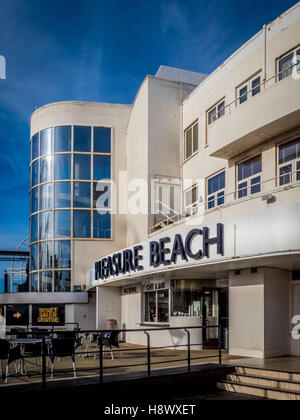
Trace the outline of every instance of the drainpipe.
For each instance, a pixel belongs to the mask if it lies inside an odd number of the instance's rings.
[[[263,28],[263,75],[262,73],[263,78],[264,88],[266,87],[265,84],[267,77],[267,39],[267,25],[264,25]]]

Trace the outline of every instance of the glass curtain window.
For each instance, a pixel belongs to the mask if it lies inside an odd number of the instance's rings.
[[[39,209],[39,200],[38,202],[39,196],[39,187],[35,187],[31,192],[31,213],[34,213],[38,211]]]
[[[90,180],[91,178],[91,160],[90,155],[88,155],[74,154],[74,179],[79,180]]]
[[[39,273],[34,273],[30,275],[31,283],[31,292],[38,292],[39,282]]]
[[[111,177],[111,158],[110,156],[102,155],[97,155],[95,156],[94,157],[94,180],[101,180],[110,179]]]
[[[40,218],[39,229],[39,234],[40,240],[51,239],[52,239],[53,235],[53,212],[42,212],[44,213],[40,213],[39,218]]]
[[[60,155],[56,155],[55,158],[55,180],[69,180],[71,177],[71,155],[69,154],[64,154]]]
[[[70,208],[71,206],[71,183],[69,182],[56,182],[55,185],[55,202],[54,207],[58,209],[59,208]]]
[[[96,183],[93,183],[93,206],[94,208],[103,209],[107,209],[111,208],[111,187],[110,183],[100,182]]]
[[[73,194],[74,199],[73,206],[75,208],[90,208],[91,206],[91,184],[86,182],[74,182],[74,190]]]
[[[31,271],[35,271],[38,270],[39,265],[38,264],[38,244],[35,244],[31,245]]]
[[[53,208],[53,184],[51,183],[49,184],[47,184],[40,186],[40,210],[49,210]]]
[[[74,210],[73,215],[73,221],[74,237],[77,238],[90,238],[91,234],[91,212],[89,211],[78,210]]]
[[[48,157],[41,158],[40,161],[40,183],[48,182],[53,180],[53,156],[46,156]]]
[[[71,151],[71,126],[61,126],[55,128],[55,151],[56,153],[63,152],[67,152]]]
[[[111,153],[111,130],[110,128],[100,127],[95,127],[94,130],[94,152],[101,153]]]
[[[38,215],[33,215],[31,218],[31,242],[35,242],[38,241],[38,222]]]
[[[57,210],[59,211],[55,211],[55,222],[54,237],[57,238],[70,238],[71,236],[71,212],[66,210]]]
[[[54,267],[57,268],[70,268],[71,266],[71,242],[69,241],[55,241],[54,244]]]
[[[111,238],[111,216],[109,213],[105,214],[100,214],[96,211],[94,211],[93,222],[94,226],[93,227],[93,232],[94,238],[98,238],[109,239]]]
[[[75,126],[74,129],[74,151],[79,152],[91,152],[91,127],[81,126]]]
[[[40,155],[42,156],[47,155],[51,155],[53,152],[53,130],[54,129],[50,128],[40,132]]]
[[[38,184],[39,184],[39,160],[38,160],[34,162],[33,161],[31,168],[32,177],[31,180],[32,181],[31,183],[32,187]]]
[[[39,268],[42,269],[51,269],[52,267],[52,263],[53,259],[52,254],[52,242],[48,241],[50,242],[41,242],[39,245]]]
[[[57,292],[70,292],[71,290],[71,275],[70,271],[57,271],[55,272],[54,283],[54,291]]]
[[[45,293],[53,292],[52,273],[52,271],[48,271],[50,272],[41,272],[40,275],[40,284],[39,291]]]
[[[32,137],[32,160],[33,160],[39,157],[39,132]]]

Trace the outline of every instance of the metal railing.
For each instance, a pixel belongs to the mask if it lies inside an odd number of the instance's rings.
[[[93,337],[96,344],[96,349],[85,347],[85,343],[81,343],[80,347],[74,348],[74,359],[83,356],[87,358],[94,355],[94,361],[99,355],[99,362],[98,366],[90,367],[89,366],[76,368],[75,373],[85,372],[94,372],[93,377],[98,377],[98,383],[102,384],[104,382],[105,370],[118,369],[119,373],[128,372],[128,368],[146,367],[146,376],[151,377],[153,370],[153,366],[167,364],[184,363],[180,365],[181,369],[186,365],[186,372],[190,373],[193,361],[198,361],[212,358],[217,359],[217,364],[222,367],[222,327],[219,325],[211,325],[207,326],[166,327],[134,329],[108,330],[59,331],[47,330],[40,330],[38,333],[41,338],[36,338],[37,331],[14,331],[6,333],[6,340],[8,340],[12,349],[20,347],[22,351],[19,370],[16,375],[9,374],[18,378],[42,388],[45,392],[47,388],[47,381],[53,377],[53,373],[49,368],[47,362],[51,360],[51,341],[55,338],[60,337],[69,338],[75,341],[82,337]],[[134,333],[144,333],[146,337],[146,345],[133,348],[122,348],[122,344],[117,350],[107,349],[105,345],[105,335],[115,333],[119,338],[121,334]],[[203,331],[212,330],[217,330],[215,341],[215,348],[208,347],[215,353],[211,354],[192,354],[193,347],[203,346],[204,342],[192,343],[191,336],[191,331],[200,330],[203,338]],[[156,332],[171,332],[182,331],[186,334],[186,338],[182,344],[175,344],[163,346],[157,346],[151,347],[151,339]],[[132,355],[133,363],[126,364],[120,363],[104,366],[104,358],[107,351],[113,355],[117,353],[130,355],[131,352],[146,352],[146,361],[141,363],[136,363]],[[165,349],[174,350],[180,349],[186,351],[185,357],[179,358],[174,354],[175,358],[166,359],[167,354],[163,355],[164,360],[155,360],[155,357],[152,352]],[[32,343],[40,343],[40,353],[34,356],[25,354],[26,345]],[[27,371],[24,365],[32,363],[31,359],[39,357],[41,361],[40,370],[37,372]],[[54,375],[59,375],[59,379],[70,379],[69,373],[74,374],[74,366],[73,369],[56,369]],[[35,383],[30,382],[30,378],[38,378]],[[72,356],[68,352],[65,357]],[[154,376],[158,376],[157,368]],[[201,352],[203,350],[197,348],[196,350]],[[112,357],[112,361],[117,360]]]

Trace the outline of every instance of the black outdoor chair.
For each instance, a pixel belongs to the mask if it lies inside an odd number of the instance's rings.
[[[74,377],[76,378],[75,355],[75,339],[73,338],[56,338],[51,341],[51,342],[49,349],[50,350],[49,355],[51,362],[51,379],[53,379],[54,367],[54,361],[55,357],[60,358],[70,357],[72,358]]]
[[[15,362],[16,373],[18,370],[16,363],[17,360],[21,360],[22,363],[24,361],[23,357],[22,346],[19,345],[14,347],[10,347],[9,341],[1,339],[0,342],[0,357],[1,375],[2,381],[5,377],[5,383],[7,383],[8,379],[8,369],[10,364],[14,362]],[[2,368],[2,360],[6,360],[7,361],[6,366],[6,370],[5,375],[3,375]],[[21,366],[20,369],[21,371]]]
[[[119,350],[119,354],[122,359],[123,356],[120,350],[119,343],[119,336],[120,332],[118,331],[113,331],[106,333],[102,333],[101,336],[98,336],[98,342],[100,346],[100,340],[102,339],[103,350],[104,349],[109,349],[109,350],[111,354],[112,360],[114,360],[113,349],[113,348],[117,348]]]

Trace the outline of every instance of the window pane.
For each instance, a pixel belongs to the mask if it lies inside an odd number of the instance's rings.
[[[38,240],[38,215],[35,215],[31,217],[31,242],[39,241]]]
[[[254,175],[261,172],[262,170],[262,160],[261,156],[257,156],[257,157],[253,159],[253,165],[252,174],[250,175]]]
[[[111,178],[111,157],[109,156],[94,156],[94,180],[98,180],[109,179]]]
[[[84,155],[74,154],[74,179],[89,180],[91,179],[91,164],[90,155]]]
[[[42,212],[44,213],[40,213],[40,222],[39,229],[40,235],[40,240],[49,239],[53,238],[53,213],[51,212]]]
[[[225,201],[225,198],[224,191],[217,194],[217,204],[219,205],[223,205]]]
[[[251,180],[251,194],[259,193],[261,190],[261,184],[260,186],[261,179],[260,177],[256,177]]]
[[[55,228],[54,237],[57,238],[70,238],[71,236],[71,212],[62,210],[63,211],[55,211]]]
[[[280,168],[280,175],[284,175],[282,176],[280,176],[280,185],[284,185],[290,183],[292,180],[292,166],[291,164],[284,167]]]
[[[34,213],[38,211],[38,201],[39,187],[35,187],[31,192],[31,213]]]
[[[260,85],[261,81],[260,83],[260,76],[258,77],[252,81],[252,96],[254,96],[259,93],[260,93],[261,88]]]
[[[240,104],[241,104],[247,101],[248,99],[248,87],[247,86],[243,87],[243,88],[239,90]]]
[[[51,181],[53,180],[53,156],[48,156],[44,158],[41,158],[40,161],[40,181],[41,183]]]
[[[39,270],[38,269],[38,244],[35,244],[31,245],[31,271]]]
[[[32,172],[32,186],[39,184],[39,160],[38,160],[33,163],[31,168]]]
[[[297,164],[297,173],[296,178],[298,182],[300,179],[300,161],[298,161]]]
[[[290,54],[279,61],[279,71],[280,75],[279,76],[279,80],[281,80],[287,77],[292,74],[292,64],[294,53],[292,53]]]
[[[95,127],[94,130],[94,152],[107,153],[111,153],[111,130],[110,128],[100,127]]]
[[[158,322],[168,322],[169,320],[169,291],[167,290],[162,290],[157,292],[158,306]]]
[[[71,206],[71,183],[67,182],[57,182],[59,183],[55,183],[55,208],[70,208]]]
[[[298,64],[297,66],[297,70],[299,73],[300,69],[300,48],[298,51],[297,49],[296,55],[296,59]]]
[[[110,208],[111,206],[111,198],[110,185],[109,183],[99,182],[97,183],[93,183],[93,204],[94,208],[98,208],[101,209],[106,208]]]
[[[91,127],[81,126],[75,126],[74,129],[74,151],[87,152],[91,152]]]
[[[91,236],[91,215],[90,211],[86,211],[76,210],[73,215],[74,223],[74,237],[79,238],[90,238]]]
[[[52,267],[52,242],[41,242],[39,245],[39,268],[42,269],[51,269]]]
[[[32,160],[37,159],[35,158],[39,157],[39,132],[32,137]]]
[[[208,114],[208,124],[210,124],[214,121],[215,121],[217,117],[216,113],[216,111],[217,113],[216,108],[212,109]]]
[[[69,154],[65,154],[61,155],[56,155],[55,158],[55,180],[69,180],[71,177],[71,155]]]
[[[241,198],[246,197],[247,195],[247,182],[245,182],[240,184],[239,183],[238,190],[239,188],[238,197]]]
[[[262,161],[261,156],[257,156],[256,158],[250,159],[249,160],[238,165],[238,179],[239,181],[252,176],[262,171]]]
[[[55,241],[54,244],[54,267],[57,268],[70,268],[71,266],[71,242],[69,241]]]
[[[51,155],[53,152],[53,130],[54,129],[50,128],[40,132],[40,152],[41,156],[46,155]]]
[[[220,103],[217,108],[218,110],[218,118],[223,117],[221,116],[225,115],[225,101],[224,101]]]
[[[49,210],[53,208],[53,185],[52,183],[50,184],[46,184],[41,186],[40,189],[40,210]]]
[[[96,211],[94,211],[94,225],[93,230],[94,238],[99,238],[110,239],[111,237],[111,215],[107,213],[108,214],[100,214]]]
[[[215,202],[214,197],[216,196],[212,195],[214,196],[210,196],[208,199],[208,209],[214,208],[215,206]]]
[[[280,146],[279,151],[279,164],[285,163],[295,159],[299,157],[300,145],[300,140],[298,139],[293,141],[292,141]]]
[[[55,275],[54,282],[55,280],[54,291],[57,292],[70,292],[71,290],[71,275],[70,271],[57,271],[56,273],[55,271]]]
[[[223,172],[213,177],[208,180],[208,195],[210,195],[221,189],[224,189],[225,187],[225,172]]]
[[[193,153],[195,153],[198,149],[198,123],[194,125],[193,130]]]
[[[44,273],[40,273],[40,286],[39,291],[44,293],[51,292],[53,291],[52,282],[52,272],[42,272]]]
[[[197,280],[173,280],[171,284],[172,290],[172,305],[171,312],[172,316],[187,316],[198,317],[202,316],[202,310],[201,306],[202,296],[202,288]]]
[[[91,184],[86,182],[74,182],[74,200],[73,207],[82,208],[90,208],[91,206]]]
[[[192,129],[189,129],[186,133],[186,145],[185,143],[186,151],[186,159],[188,159],[192,154]]]
[[[156,303],[156,292],[148,292],[150,293],[145,293],[145,322],[157,322]]]
[[[66,152],[71,151],[71,127],[69,126],[63,126],[59,127],[55,127],[55,152]]]
[[[38,273],[35,273],[30,275],[31,281],[31,292],[38,292],[39,275]]]

